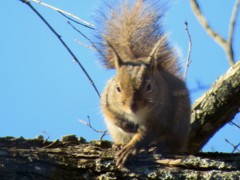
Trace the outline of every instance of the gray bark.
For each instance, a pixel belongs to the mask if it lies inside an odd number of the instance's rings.
[[[78,139],[74,136],[69,136],[60,141],[50,142],[46,141],[41,138],[31,139],[18,138],[18,139],[12,137],[0,138],[0,180],[20,179],[24,180],[33,179],[56,179],[58,180],[65,179],[69,180],[74,179],[157,179],[236,179],[240,177],[240,154],[206,153],[197,154],[193,156],[185,155],[161,155],[152,153],[145,151],[131,158],[124,169],[116,168],[114,158],[115,150],[111,148],[112,144],[107,141],[95,141],[87,143],[82,139]]]
[[[234,117],[240,110],[240,61],[232,67],[223,75],[217,79],[210,89],[204,94],[193,104],[192,109],[192,119],[190,137],[189,141],[188,146],[190,152],[196,152],[200,150],[217,131],[227,123],[231,121]]]

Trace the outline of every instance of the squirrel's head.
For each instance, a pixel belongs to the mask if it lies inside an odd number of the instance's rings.
[[[136,61],[132,60],[124,60],[119,56],[114,47],[112,47],[115,55],[115,66],[117,73],[114,79],[115,83],[114,84],[115,87],[112,89],[115,93],[114,98],[116,98],[116,102],[118,107],[119,108],[130,114],[145,114],[155,106],[157,101],[159,104],[159,99],[154,99],[157,97],[161,98],[161,97],[164,92],[158,88],[161,82],[164,87],[164,82],[162,78],[157,69],[157,64],[154,59],[150,60],[149,63],[143,62],[147,59],[137,59]]]
[[[131,64],[127,65],[121,65],[117,70],[117,74],[115,78],[115,86],[117,102],[119,103],[120,108],[129,113],[136,113],[146,108],[151,101],[153,101],[152,97],[155,90],[155,83],[153,79],[152,74],[149,70],[147,66],[143,64],[141,65],[136,65]]]

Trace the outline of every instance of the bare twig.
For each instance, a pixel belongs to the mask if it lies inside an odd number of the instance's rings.
[[[83,24],[88,27],[93,28],[94,28],[94,25],[84,20],[83,20],[77,16],[75,15],[60,9],[48,4],[38,0],[31,0],[34,2],[42,5],[46,7],[50,8],[63,14],[65,14],[69,16],[74,18],[75,19],[76,19],[82,23],[80,24]]]
[[[53,33],[58,39],[66,49],[73,58],[76,63],[77,61],[77,63],[87,77],[89,81],[92,85],[98,96],[100,97],[100,94],[98,90],[90,76],[86,70],[75,55],[72,51],[63,40],[61,37],[55,30],[47,21],[31,4],[28,0],[20,0],[24,3],[30,7],[30,9],[34,11],[37,15],[47,26]]]
[[[210,85],[203,84],[199,81],[196,81],[196,84],[197,86],[193,88],[191,88],[188,90],[192,93],[195,93],[201,90],[205,90],[209,89]]]
[[[190,55],[191,57],[192,42],[188,27],[188,25],[187,21],[184,22],[185,26],[185,29],[187,33],[188,37],[189,44],[187,57],[185,71],[183,77],[183,78],[186,82],[187,75],[187,72],[190,64],[191,62]]]
[[[240,129],[240,126],[232,121],[228,123],[232,125],[233,125]]]
[[[233,38],[235,27],[235,26],[237,15],[239,8],[240,4],[240,0],[236,0],[232,13],[229,25],[229,29],[228,42],[228,51],[227,55],[229,56],[228,59],[230,59],[234,57],[233,48],[232,43],[233,45]]]
[[[80,120],[78,121],[92,129],[94,131],[98,133],[102,133],[101,138],[100,136],[100,141],[102,141],[103,137],[107,134],[107,130],[102,131],[104,130],[98,130],[94,128],[91,124],[91,120],[89,116],[87,116],[88,120],[88,122],[82,121],[84,120]]]
[[[92,46],[89,45],[82,42],[77,39],[74,40],[74,41],[79,44],[83,46],[92,50],[96,51],[96,49]]]
[[[200,7],[197,1],[195,0],[190,0],[191,5],[194,12],[197,18],[201,24],[205,29],[208,34],[218,43],[225,48],[226,42],[226,40],[224,39],[216,32],[211,28],[206,19],[202,14],[201,9],[200,11]]]
[[[78,29],[70,22],[68,20],[68,24],[76,31],[82,36],[86,39],[91,43],[93,48],[97,51],[99,51],[97,52],[103,56],[104,56],[102,53],[97,47],[91,39],[90,39],[83,33]]]
[[[78,20],[75,20],[69,17],[63,13],[61,12],[59,12],[60,14],[69,20],[75,23],[86,27],[90,29],[93,29],[94,31],[95,27],[93,26],[94,27],[90,26],[89,26],[77,21]]]
[[[47,132],[43,130],[42,133],[46,134],[47,136],[48,137],[44,140],[47,141],[49,141],[47,140],[51,137],[50,136]]]
[[[229,140],[225,139],[225,141],[233,147],[233,149],[231,153],[234,153],[236,151],[240,152],[240,149],[239,151],[238,146],[240,146],[240,143],[237,144],[239,145],[236,145],[232,144]]]
[[[225,52],[230,65],[233,66],[235,62],[234,59],[232,47],[233,34],[235,27],[235,23],[240,0],[236,0],[236,1],[235,5],[233,9],[231,21],[229,27],[229,39],[227,40],[225,39],[215,31],[214,31],[208,23],[206,19],[202,14],[200,7],[197,1],[198,0],[190,0],[191,5],[194,12],[198,20],[203,27],[206,31],[210,37],[211,37],[223,48]]]

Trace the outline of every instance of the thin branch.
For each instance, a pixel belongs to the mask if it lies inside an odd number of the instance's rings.
[[[224,140],[234,148],[231,153],[234,153],[236,151],[240,152],[240,149],[239,151],[238,146],[240,146],[240,143],[237,144],[239,145],[235,145],[228,140],[226,139]]]
[[[193,88],[191,88],[188,90],[192,93],[196,93],[196,92],[209,89],[210,85],[203,84],[199,81],[196,81],[196,84],[197,86]]]
[[[48,4],[38,0],[31,0],[34,2],[42,5],[49,8],[59,12],[63,14],[65,14],[76,19],[81,22],[81,23],[86,25],[87,27],[94,28],[94,25],[84,20],[83,20],[77,16],[75,15],[60,9]]]
[[[74,41],[79,44],[83,46],[92,50],[96,51],[96,49],[92,46],[86,44],[82,42],[77,39],[74,40]]]
[[[90,29],[95,29],[95,27],[92,27],[84,24],[73,19],[69,17],[63,13],[59,11],[58,11],[60,14],[69,20],[75,23],[86,27]]]
[[[211,28],[206,19],[202,14],[201,9],[200,11],[200,7],[197,1],[195,0],[190,0],[191,5],[194,12],[197,18],[201,24],[205,29],[208,34],[218,43],[225,48],[226,44],[226,40],[222,37],[216,32]]]
[[[76,63],[77,61],[77,63],[87,77],[89,81],[92,85],[98,96],[100,97],[100,94],[98,90],[90,76],[78,59],[72,51],[63,40],[61,37],[55,30],[47,21],[31,4],[28,0],[20,0],[24,3],[30,7],[30,9],[34,11],[37,15],[47,26],[59,40],[69,53],[73,58]]]
[[[236,19],[238,12],[238,11],[240,4],[240,0],[236,0],[236,2],[232,12],[232,14],[229,26],[229,43],[232,44],[234,32],[235,28],[233,27],[235,27]]]
[[[90,40],[92,39],[90,39],[83,33],[78,29],[70,22],[68,20],[68,24],[76,31],[82,36],[86,39],[91,43],[93,48],[97,51],[98,51],[98,53],[102,55],[103,57],[104,55],[102,53],[97,47],[94,43],[94,42]]]
[[[88,120],[88,122],[82,121],[84,120],[80,120],[78,121],[87,126],[94,131],[98,133],[102,133],[101,138],[100,136],[100,140],[101,142],[103,138],[107,133],[109,131],[105,130],[104,131],[102,130],[98,130],[94,128],[91,124],[91,120],[89,116],[87,116]]]
[[[233,37],[235,28],[236,20],[240,4],[240,0],[236,0],[232,13],[232,14],[229,25],[229,31],[228,44],[229,50],[228,48],[228,53],[229,57],[227,58],[232,58],[232,60],[234,56],[233,49]]]
[[[187,75],[187,72],[190,64],[191,62],[190,55],[191,57],[192,42],[188,27],[188,25],[187,21],[184,22],[185,26],[185,29],[187,33],[188,37],[189,44],[188,48],[188,52],[186,64],[185,70],[183,78],[186,82]]]
[[[229,122],[229,124],[233,125],[240,129],[240,125],[239,125],[232,121],[233,122]]]
[[[42,133],[43,133],[48,136],[47,137],[45,140],[46,141],[48,141],[50,139],[50,135],[45,131],[43,129]]]
[[[190,1],[193,11],[195,14],[198,20],[203,27],[206,31],[210,37],[211,37],[223,48],[225,52],[230,65],[231,66],[233,66],[235,64],[233,55],[232,44],[232,35],[234,30],[236,16],[238,9],[239,4],[239,0],[237,0],[236,4],[233,10],[231,23],[230,24],[229,34],[230,36],[228,41],[225,39],[215,31],[212,28],[208,23],[206,19],[202,14],[200,7],[197,1],[198,0],[190,0]]]

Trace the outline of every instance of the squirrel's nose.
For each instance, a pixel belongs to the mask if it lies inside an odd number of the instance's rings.
[[[138,109],[137,103],[133,102],[131,106],[131,111],[135,113],[136,113],[136,112]]]

